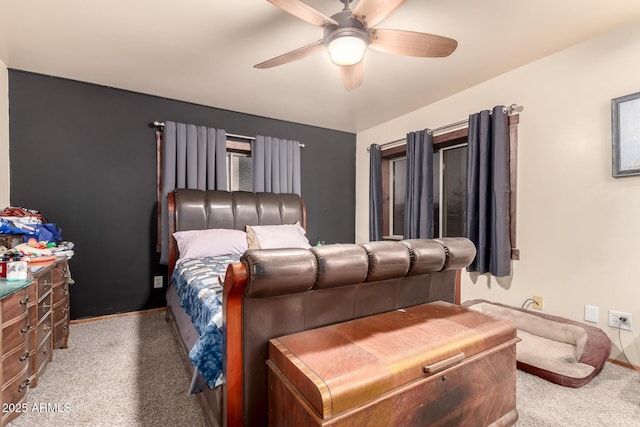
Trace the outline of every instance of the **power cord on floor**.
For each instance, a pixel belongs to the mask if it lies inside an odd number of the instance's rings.
[[[619,340],[620,348],[625,359],[630,368],[637,371],[639,370],[632,364],[627,356],[622,343],[621,336],[621,330],[622,325],[627,323],[627,318],[622,316],[620,318],[619,316],[618,332],[618,336]]]

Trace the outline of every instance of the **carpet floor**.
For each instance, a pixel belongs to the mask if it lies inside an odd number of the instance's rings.
[[[37,387],[29,390],[26,412],[11,423],[11,427],[129,427],[140,426],[195,427],[204,426],[204,420],[196,398],[187,394],[189,379],[181,360],[175,338],[163,313],[151,313],[119,317],[71,325],[68,350],[54,350],[54,357]],[[520,417],[517,427],[640,427],[640,373],[608,362],[602,372],[588,384],[578,389],[562,387],[517,370],[517,405]]]
[[[27,411],[9,424],[13,427],[74,427],[89,426],[93,427],[136,426],[204,426],[204,419],[196,398],[187,394],[189,379],[180,356],[174,336],[163,313],[151,313],[140,315],[132,315],[70,325],[69,349],[54,350],[54,355],[37,387],[28,390]]]
[[[516,388],[517,392],[517,406],[520,416],[519,427],[640,427],[640,372],[607,362],[601,373],[583,387],[577,389],[560,386],[519,370],[517,372]]]

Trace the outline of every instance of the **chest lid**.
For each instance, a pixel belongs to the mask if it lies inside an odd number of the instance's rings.
[[[438,301],[349,321],[270,340],[269,345],[269,365],[281,372],[321,418],[326,419],[409,383],[435,374],[459,363],[472,356],[516,338],[516,329],[510,321],[495,318],[455,305]]]

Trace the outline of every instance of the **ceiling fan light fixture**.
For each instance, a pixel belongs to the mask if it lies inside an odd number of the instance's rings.
[[[344,28],[335,31],[326,38],[325,43],[331,59],[334,64],[346,66],[359,63],[363,58],[369,43],[369,37],[366,32],[351,28]]]

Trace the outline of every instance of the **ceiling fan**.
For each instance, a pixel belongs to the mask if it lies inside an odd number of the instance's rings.
[[[267,0],[271,3],[294,16],[316,26],[324,28],[324,35],[322,39],[258,64],[253,67],[263,69],[285,64],[300,59],[326,47],[333,62],[340,68],[343,84],[347,90],[352,90],[360,86],[363,80],[363,58],[367,48],[394,54],[419,57],[447,57],[457,48],[457,41],[446,37],[419,32],[390,29],[372,28],[392,13],[392,12],[406,0],[359,0],[353,12],[348,5],[354,0],[339,0],[345,5],[343,10],[329,17],[300,0]]]

